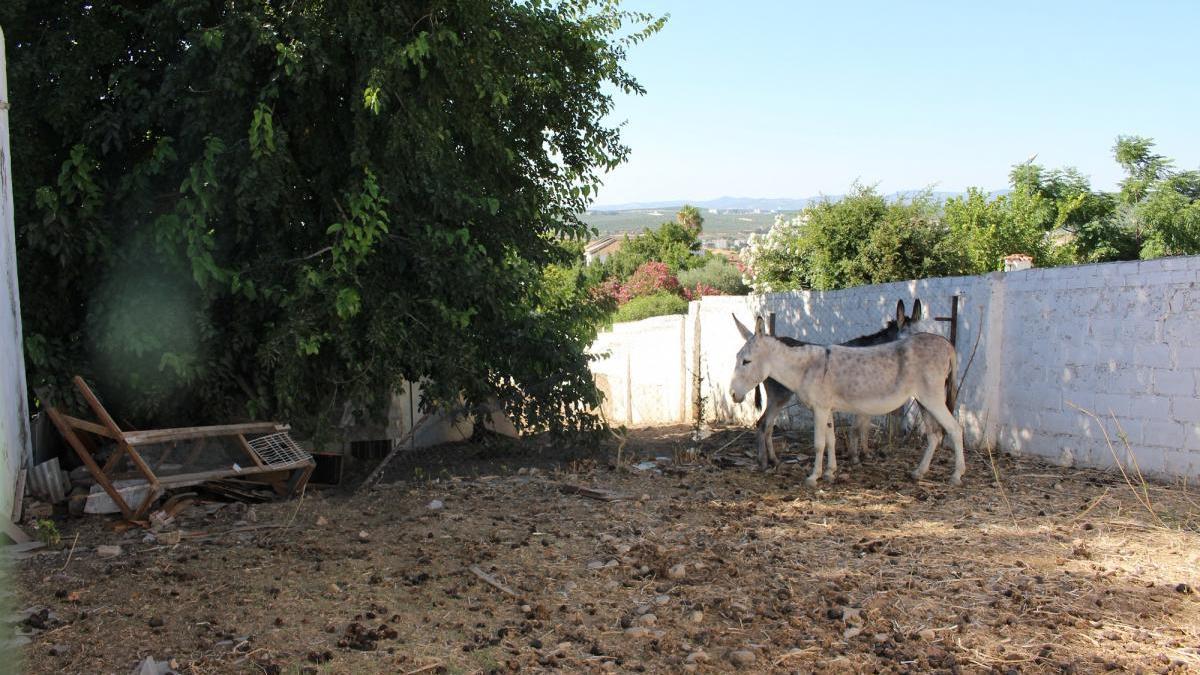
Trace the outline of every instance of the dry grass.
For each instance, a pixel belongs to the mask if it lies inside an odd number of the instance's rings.
[[[673,433],[635,432],[623,440],[622,455],[675,457],[661,472],[614,471],[584,460],[571,465],[576,473],[516,475],[517,465],[491,476],[397,484],[352,499],[309,494],[298,512],[293,502],[256,507],[259,524],[294,522],[286,534],[264,529],[166,547],[131,542],[119,559],[99,560],[92,547],[118,538],[95,519],[78,522],[79,543],[67,573],[56,573],[66,551],[23,563],[19,571],[25,605],[49,606],[63,622],[34,637],[26,652],[28,673],[126,672],[142,657],[174,658],[184,672],[307,672],[338,673],[562,671],[725,672],[740,658],[745,670],[781,672],[1075,671],[1200,669],[1200,603],[1194,593],[1200,552],[1197,506],[1186,486],[1143,483],[1154,516],[1116,474],[1059,468],[1003,456],[972,456],[963,488],[946,486],[948,456],[940,454],[927,482],[906,479],[918,450],[899,449],[862,467],[844,466],[840,479],[813,492],[802,485],[806,461],[771,475],[740,466],[720,468],[707,459],[719,448],[726,464],[752,460],[753,435],[730,429],[711,436],[696,453],[686,428]],[[630,495],[629,501],[605,502],[560,493],[560,480]],[[217,517],[194,524],[212,533],[233,526]],[[518,595],[510,598],[470,570],[472,565]],[[63,656],[47,656],[52,645],[68,645]],[[443,510],[426,508],[432,498],[446,502]],[[151,617],[163,617],[165,626],[149,628]]]

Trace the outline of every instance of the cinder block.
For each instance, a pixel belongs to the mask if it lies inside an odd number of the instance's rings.
[[[1200,451],[1200,424],[1185,424],[1185,433],[1184,448],[1190,451]]]
[[[1141,443],[1145,445],[1172,448],[1183,448],[1185,441],[1185,425],[1181,422],[1151,420],[1143,423]]]
[[[1171,397],[1171,406],[1170,408],[1171,418],[1180,422],[1200,422],[1200,398],[1189,396],[1179,396],[1177,397]]]
[[[1129,404],[1129,416],[1134,418],[1153,419],[1170,419],[1171,398],[1157,395],[1133,395],[1128,398]]]
[[[1194,395],[1196,391],[1196,378],[1194,372],[1190,370],[1157,369],[1153,370],[1153,383],[1155,393],[1171,396]]]
[[[1143,472],[1150,472],[1175,476],[1179,476],[1191,478],[1200,475],[1200,454],[1183,450],[1164,449],[1160,453],[1155,466],[1147,467],[1139,457],[1139,466]]]
[[[1010,399],[1016,404],[1032,410],[1055,412],[1062,410],[1062,398],[1060,389],[1047,386],[1031,386],[1014,391]]]
[[[1049,433],[1072,436],[1081,435],[1087,427],[1087,422],[1084,416],[1076,411],[1072,410],[1068,412],[1054,412],[1048,411],[1040,413],[1038,417],[1039,429]]]
[[[1120,394],[1131,394],[1150,393],[1152,373],[1151,369],[1138,369],[1131,366],[1122,368],[1114,372],[1105,372],[1097,373],[1092,382],[1097,390]],[[1116,356],[1118,364],[1124,361]]]
[[[1104,393],[1099,392],[1095,394],[1094,407],[1090,410],[1101,417],[1107,417],[1111,414],[1124,418],[1129,417],[1131,413],[1131,396],[1118,394]]]
[[[1171,346],[1161,343],[1141,343],[1135,345],[1133,363],[1139,366],[1158,368],[1171,368],[1175,365],[1172,360]]]
[[[1172,364],[1174,368],[1182,370],[1200,370],[1200,345],[1191,345],[1174,343],[1169,345],[1172,353]]]

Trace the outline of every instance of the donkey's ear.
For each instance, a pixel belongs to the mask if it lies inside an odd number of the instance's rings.
[[[738,319],[734,314],[733,319],[740,333],[744,339],[749,340],[754,334],[743,324]]]
[[[914,301],[913,312],[910,319],[910,322],[917,322],[922,320],[923,316],[923,306],[919,298]]]
[[[760,316],[756,315],[755,320],[755,335],[758,336],[765,334],[765,323],[764,319]]]
[[[903,300],[901,299],[897,301],[895,321],[897,329],[901,329],[904,328],[907,318],[905,311],[905,306]]]

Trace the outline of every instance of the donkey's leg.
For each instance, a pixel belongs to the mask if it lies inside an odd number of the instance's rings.
[[[965,472],[965,460],[963,452],[963,431],[961,426],[946,406],[945,402],[938,397],[926,404],[922,401],[927,412],[950,437],[955,451],[955,467],[950,479],[951,485],[960,485],[962,476]],[[926,470],[929,462],[923,460]],[[928,450],[927,455],[932,455],[932,450]],[[940,444],[941,439],[939,434],[937,440]]]
[[[773,420],[770,416],[770,408],[768,403],[768,407],[760,416],[756,424],[756,442],[757,460],[761,470],[767,470],[768,466],[768,449],[770,441],[770,437],[773,432]]]
[[[912,473],[912,477],[919,480],[927,471],[931,463],[932,457],[936,449],[940,444],[943,437],[943,431],[941,427],[937,425],[927,425],[925,429],[926,433],[927,444],[923,455],[918,465]],[[922,410],[925,409],[918,403],[918,407]]]
[[[815,486],[822,471],[825,450],[827,443],[826,437],[831,432],[832,412],[827,409],[813,408],[814,420],[814,455],[812,471],[804,482],[810,487]]]
[[[779,414],[788,403],[792,395],[790,391],[768,379],[764,384],[766,392],[766,403],[763,413],[758,422],[758,460],[761,469],[765,471],[771,465],[779,466],[780,462],[774,450],[773,437],[774,426]]]
[[[836,436],[834,423],[832,413],[827,424],[826,442],[827,462],[823,477],[827,480],[831,481],[836,477],[837,469],[836,446]]]
[[[856,465],[860,463],[860,453],[863,458],[868,458],[872,457],[869,447],[869,437],[872,424],[870,416],[866,415],[857,415],[855,427],[851,432],[851,457],[852,463]]]

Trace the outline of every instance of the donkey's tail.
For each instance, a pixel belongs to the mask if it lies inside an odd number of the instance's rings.
[[[952,415],[955,413],[958,390],[957,383],[957,353],[956,349],[952,348],[950,359],[950,368],[947,376],[946,389],[946,400],[948,409]]]

